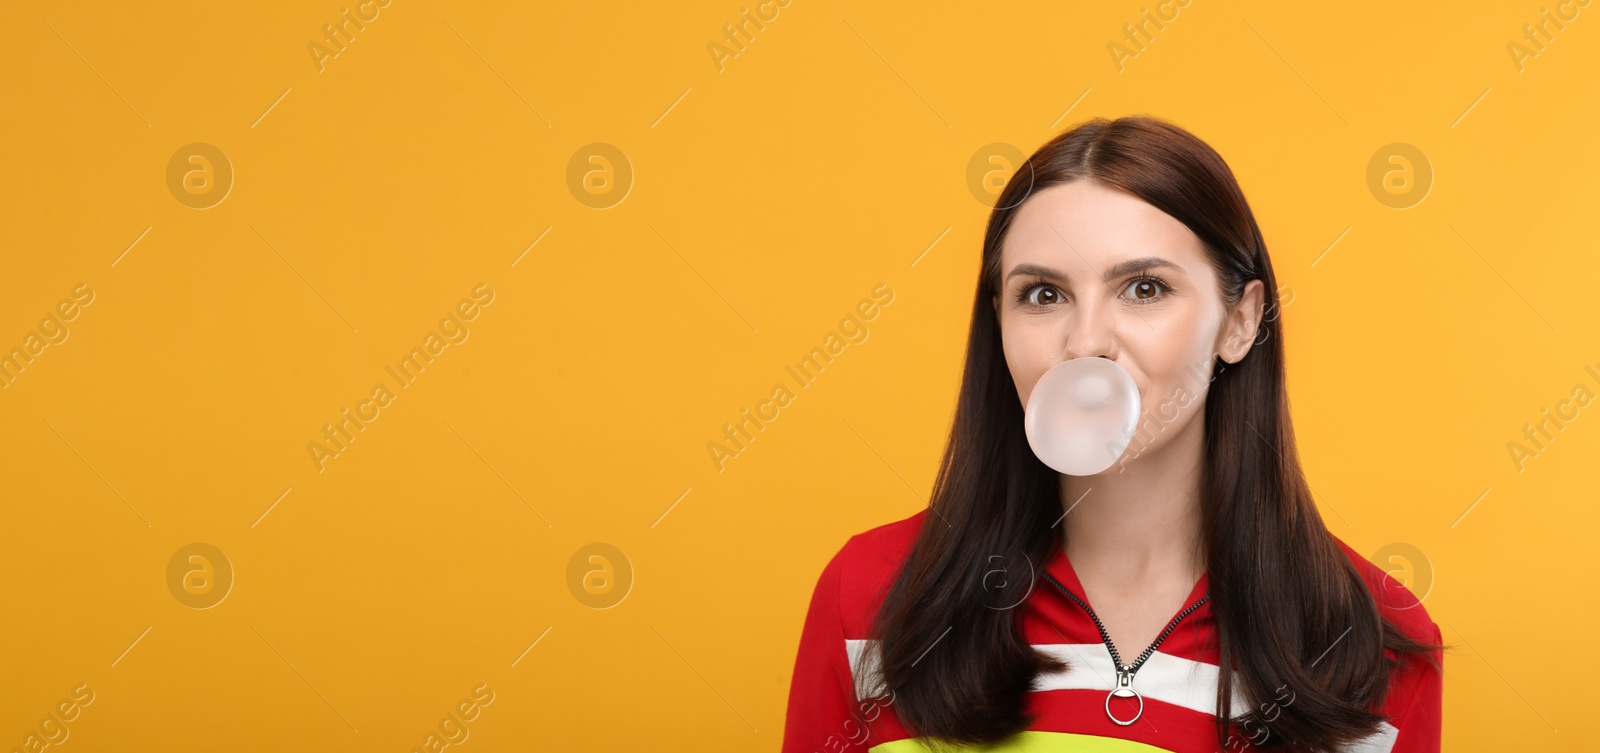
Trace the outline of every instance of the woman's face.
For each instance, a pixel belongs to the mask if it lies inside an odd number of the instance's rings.
[[[1002,244],[1000,289],[994,300],[1001,328],[1005,357],[1024,407],[1038,379],[1053,366],[1072,358],[1102,356],[1117,363],[1132,376],[1141,396],[1140,430],[1124,455],[1124,461],[1159,448],[1184,428],[1203,407],[1216,357],[1235,364],[1250,350],[1261,317],[1262,281],[1250,281],[1239,304],[1230,310],[1222,299],[1218,280],[1199,238],[1178,220],[1133,195],[1084,179],[1049,187],[1029,197],[1018,210]]]

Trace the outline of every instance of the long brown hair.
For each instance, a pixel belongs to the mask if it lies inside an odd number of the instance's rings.
[[[1182,222],[1201,239],[1227,304],[1235,304],[1249,280],[1263,281],[1270,308],[1245,359],[1231,366],[1215,358],[1204,410],[1205,446],[1201,499],[1205,555],[1221,665],[1240,673],[1219,672],[1217,733],[1224,750],[1233,726],[1251,718],[1228,716],[1236,689],[1252,700],[1269,699],[1286,683],[1296,699],[1273,718],[1266,746],[1323,750],[1368,735],[1384,718],[1372,711],[1387,693],[1389,676],[1408,654],[1419,654],[1437,668],[1428,652],[1442,647],[1414,641],[1381,613],[1362,576],[1323,524],[1299,464],[1286,396],[1283,334],[1273,299],[1278,289],[1261,232],[1231,171],[1214,149],[1183,129],[1150,116],[1087,121],[1057,136],[1037,150],[1011,177],[989,217],[957,409],[923,526],[910,554],[887,591],[872,628],[881,680],[894,691],[896,713],[906,729],[935,743],[995,743],[1030,727],[1025,698],[1037,673],[1065,669],[1064,663],[1033,650],[1021,633],[1016,611],[992,606],[1017,604],[1035,584],[1018,578],[996,586],[995,561],[1044,563],[1063,542],[1059,476],[1030,451],[1024,431],[1024,410],[1004,358],[999,322],[992,301],[1001,286],[1001,245],[1015,212],[1034,191],[1075,180],[1088,180],[1132,194]]]

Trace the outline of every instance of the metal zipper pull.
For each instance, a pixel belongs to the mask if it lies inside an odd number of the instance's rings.
[[[1143,697],[1131,688],[1133,673],[1127,668],[1118,666],[1117,671],[1117,687],[1108,693],[1105,703],[1105,709],[1108,716],[1114,723],[1124,726],[1130,725],[1143,715]],[[1138,702],[1138,709],[1131,719],[1124,720],[1117,718],[1111,710],[1110,706],[1112,697],[1134,697]]]

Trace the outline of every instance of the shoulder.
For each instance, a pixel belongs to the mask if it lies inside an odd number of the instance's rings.
[[[826,566],[821,579],[837,596],[843,629],[847,639],[864,639],[885,593],[894,580],[917,538],[928,511],[925,507],[913,515],[854,534],[846,541]]]
[[[1442,725],[1443,669],[1443,650],[1429,651],[1430,665],[1417,654],[1401,660],[1392,649],[1384,648],[1385,658],[1398,663],[1388,680],[1389,686],[1376,710],[1385,717],[1386,723],[1376,735],[1392,746],[1393,751],[1439,751]],[[1421,603],[1421,599],[1382,567],[1367,560],[1335,535],[1335,540],[1363,577],[1382,615],[1409,637],[1423,643],[1438,645],[1443,644],[1441,631]],[[1421,597],[1426,599],[1427,591],[1425,586]]]
[[[1438,629],[1417,595],[1383,568],[1369,560],[1337,536],[1333,536],[1335,542],[1362,576],[1381,613],[1403,631],[1417,640],[1432,641]],[[1422,598],[1428,594],[1424,590]]]

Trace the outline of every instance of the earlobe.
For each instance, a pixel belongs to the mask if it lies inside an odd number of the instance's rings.
[[[1236,364],[1242,359],[1243,355],[1236,346],[1239,340],[1237,334],[1230,334],[1225,342],[1220,354],[1221,359],[1226,363],[1230,365]]]
[[[1260,332],[1259,327],[1252,328],[1252,332],[1257,333],[1255,336],[1244,338],[1235,338],[1235,342],[1240,343],[1236,350],[1236,354],[1231,363],[1236,364],[1243,360],[1254,346],[1259,342],[1257,338]]]

